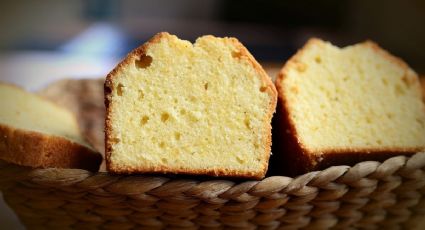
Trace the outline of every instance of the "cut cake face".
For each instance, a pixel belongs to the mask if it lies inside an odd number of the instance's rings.
[[[336,47],[327,42],[317,39],[311,39],[298,53],[287,62],[276,80],[276,84],[279,94],[279,104],[285,117],[282,121],[282,128],[292,137],[291,150],[287,150],[289,158],[302,165],[297,167],[315,169],[321,165],[326,166],[336,163],[351,164],[362,159],[378,159],[384,156],[400,153],[412,153],[423,150],[425,146],[425,112],[424,105],[421,99],[421,90],[417,75],[401,60],[391,55],[372,42],[366,42],[343,48]]]
[[[249,53],[243,45],[233,38],[218,38],[211,36],[200,37],[192,44],[167,33],[160,33],[145,44],[132,52],[109,74],[105,83],[105,89],[107,113],[106,124],[106,149],[107,167],[110,172],[121,173],[149,172],[195,174],[223,176],[261,178],[266,174],[271,142],[271,130],[270,121],[275,108],[277,95],[274,85],[261,67]]]

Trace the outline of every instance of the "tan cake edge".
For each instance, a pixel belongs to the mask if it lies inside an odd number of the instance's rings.
[[[47,168],[74,168],[85,169],[91,171],[97,171],[102,160],[101,155],[88,147],[79,144],[58,136],[44,134],[39,132],[23,130],[0,124],[0,158],[5,161],[25,166]]]

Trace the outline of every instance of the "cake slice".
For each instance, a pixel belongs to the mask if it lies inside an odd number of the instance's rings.
[[[117,173],[174,173],[255,178],[262,178],[267,170],[271,141],[271,118],[275,110],[277,95],[274,85],[265,72],[243,45],[236,38],[219,38],[211,36],[199,37],[194,44],[167,33],[159,33],[146,43],[133,51],[108,75],[105,84],[106,124],[106,160],[108,172]]]
[[[278,150],[284,159],[282,161],[288,174],[297,174],[338,164],[347,164],[351,165],[362,160],[381,160],[399,154],[410,154],[423,150],[425,146],[425,109],[421,97],[421,87],[417,75],[407,64],[382,49],[376,44],[370,41],[343,48],[338,48],[327,42],[317,39],[312,39],[285,64],[278,76],[276,83],[278,94],[278,127],[275,142],[280,142]]]
[[[101,155],[93,150],[85,141],[80,134],[75,117],[68,111],[57,106],[52,103],[12,85],[4,84],[0,84],[0,159],[12,163],[25,166],[47,168],[47,167],[62,168],[79,168],[93,171],[97,171],[102,160]]]

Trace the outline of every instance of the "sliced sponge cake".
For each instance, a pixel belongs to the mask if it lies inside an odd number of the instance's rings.
[[[371,159],[379,160],[398,154],[408,154],[423,150],[425,146],[425,112],[424,105],[421,99],[421,87],[416,73],[412,70],[401,60],[389,54],[374,43],[370,41],[346,47],[341,49],[319,39],[311,39],[300,51],[285,64],[276,81],[279,99],[279,127],[278,131],[281,136],[274,135],[279,144],[288,173],[295,174],[310,170],[323,168],[335,164],[353,164],[359,161]]]
[[[88,146],[80,133],[75,117],[69,112],[37,96],[27,92],[15,86],[0,83],[0,159],[9,162],[21,165],[35,167],[78,168],[87,169],[93,171],[97,171],[102,160],[101,155]]]
[[[107,77],[105,87],[107,113],[106,118],[106,153],[107,167],[110,172],[119,173],[155,172],[166,173],[201,174],[221,176],[261,178],[266,172],[270,153],[271,137],[270,121],[275,109],[277,97],[276,89],[268,76],[243,45],[233,38],[218,38],[211,36],[200,37],[192,44],[167,33],[159,33],[147,43],[131,52]]]

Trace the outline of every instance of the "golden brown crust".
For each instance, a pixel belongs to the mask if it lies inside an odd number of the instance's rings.
[[[180,167],[182,168],[171,168],[163,166],[149,167],[144,168],[126,167],[117,167],[113,166],[114,171],[108,171],[112,173],[123,174],[146,173],[152,174],[156,173],[167,174],[174,174],[197,175],[201,175],[219,177],[223,176],[224,177],[239,178],[256,179],[261,180],[264,176],[264,175],[256,172],[240,171],[223,168],[207,169],[201,169],[193,170],[195,169]]]
[[[226,176],[231,177],[239,177],[260,179],[265,176],[267,169],[267,163],[270,155],[271,137],[271,128],[270,121],[275,111],[277,100],[277,91],[273,83],[270,78],[261,66],[243,45],[235,38],[227,38],[227,40],[235,46],[240,52],[239,58],[246,58],[261,77],[263,84],[261,90],[268,93],[271,98],[267,115],[264,120],[264,131],[263,135],[267,137],[264,144],[266,148],[264,155],[266,159],[265,163],[261,172],[255,173],[219,168],[215,169],[202,169],[196,170],[184,168],[176,169],[169,169],[171,168],[161,166],[149,168],[127,168],[113,166],[110,157],[112,149],[111,140],[111,117],[110,119],[111,104],[112,82],[115,75],[136,57],[146,54],[147,50],[151,45],[156,43],[167,37],[173,36],[166,32],[161,32],[156,35],[147,42],[134,50],[107,75],[105,83],[105,104],[106,108],[105,131],[105,149],[106,165],[109,172],[120,173],[152,173],[156,172],[163,173],[174,173],[196,175]]]
[[[381,47],[376,43],[372,41],[368,40],[364,42],[357,45],[369,47],[375,51],[378,54],[397,65],[404,69],[405,74],[404,72],[403,80],[408,81],[409,85],[414,86],[414,91],[415,89],[417,96],[422,95],[421,92],[421,84],[419,80],[418,75],[414,70],[409,67],[409,65],[400,58],[393,55]]]
[[[278,166],[273,168],[279,168],[284,174],[289,175],[293,175],[300,174],[304,171],[310,171],[314,161],[303,146],[301,141],[299,139],[295,127],[294,121],[290,119],[288,107],[288,103],[284,95],[284,91],[282,83],[287,74],[288,68],[297,67],[299,57],[301,56],[305,49],[314,44],[321,45],[322,41],[316,38],[312,38],[293,56],[286,62],[280,71],[275,81],[276,89],[277,87],[278,97],[276,115],[273,121],[273,135],[275,144],[273,149],[274,155],[273,164]]]
[[[264,155],[266,156],[266,160],[263,166],[264,169],[261,175],[256,175],[256,177],[260,179],[264,177],[267,171],[268,166],[268,162],[270,157],[272,141],[271,132],[271,124],[270,122],[276,109],[277,99],[277,91],[275,86],[265,71],[262,67],[255,59],[247,49],[235,38],[230,38],[230,40],[239,51],[240,53],[240,57],[246,57],[249,62],[261,77],[261,81],[263,82],[262,91],[267,92],[271,99],[269,105],[269,109],[267,115],[264,119],[263,123],[264,131],[263,136],[266,136],[265,143],[262,145],[266,147]]]
[[[0,124],[0,159],[13,163],[26,166],[35,167],[41,167],[45,168],[49,167],[64,168],[79,168],[93,171],[97,171],[102,160],[102,156],[90,148],[61,137],[28,130],[20,129],[3,124]],[[18,90],[25,92],[25,90],[15,85],[1,82],[0,83],[14,87]],[[33,97],[39,97],[38,95],[34,94]],[[52,103],[53,107],[58,105]]]
[[[25,166],[46,168],[50,167],[59,168],[78,168],[93,171],[97,171],[102,160],[101,155],[87,147],[70,141],[64,138],[35,132],[18,129],[5,125],[0,124],[0,159],[16,164]]]
[[[274,140],[276,147],[273,151],[278,155],[274,160],[279,162],[273,162],[280,165],[283,173],[289,175],[298,175],[309,171],[323,169],[332,165],[338,165],[342,164],[351,165],[364,160],[383,160],[396,154],[409,155],[424,150],[420,148],[406,148],[402,149],[398,148],[366,149],[330,149],[317,152],[308,149],[299,139],[295,128],[295,124],[290,115],[289,103],[286,99],[283,82],[287,75],[289,69],[296,68],[299,62],[299,59],[309,47],[315,45],[320,46],[325,45],[323,41],[316,38],[312,38],[292,57],[285,63],[278,75],[275,83],[278,93],[278,107],[274,122],[275,127]],[[370,41],[367,41],[357,45],[367,46],[371,47],[374,51],[403,68],[406,69],[406,77],[408,77],[410,82],[419,86],[419,83],[414,71],[410,69],[408,65],[400,59],[391,55],[376,44]]]
[[[134,57],[140,56],[146,53],[149,46],[153,44],[158,43],[161,39],[171,35],[165,32],[162,32],[157,34],[148,41],[141,46],[135,49],[126,56],[107,76],[104,84],[105,104],[106,111],[105,118],[105,155],[106,167],[107,171],[117,173],[132,173],[134,170],[119,168],[113,166],[110,159],[112,148],[111,123],[111,119],[110,117],[112,109],[110,103],[111,102],[113,83],[112,83],[114,76],[134,59]],[[153,172],[161,172],[160,167]]]
[[[400,58],[395,56],[394,56],[387,51],[381,47],[376,43],[370,40],[367,40],[357,45],[359,45],[364,46],[372,48],[375,52],[379,54],[395,64],[400,66],[400,67],[410,71],[415,72],[408,66],[409,65]]]

